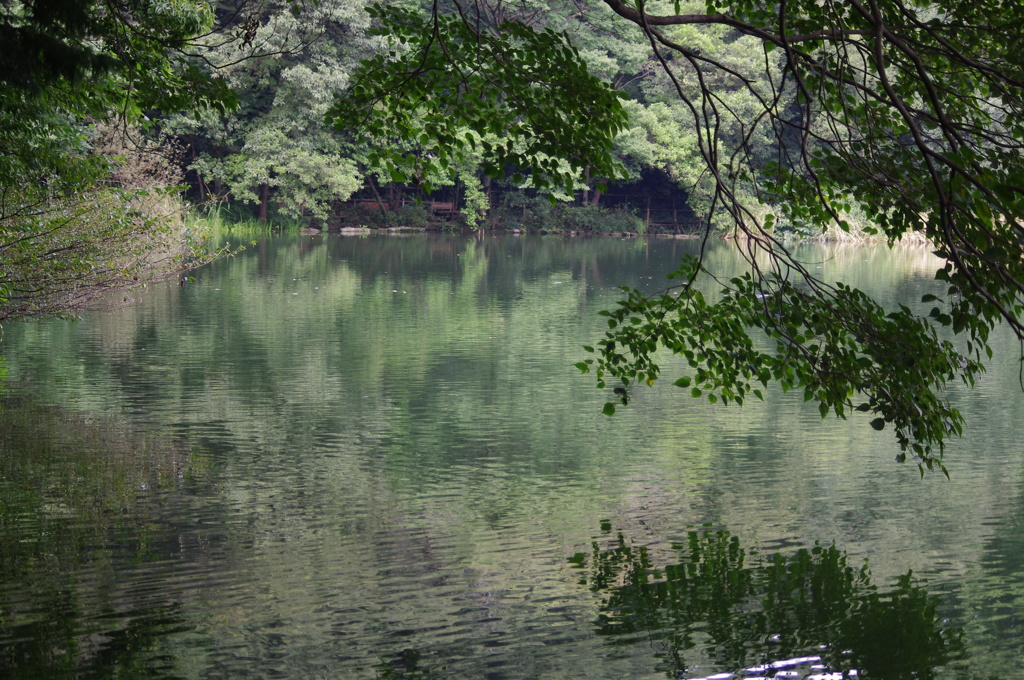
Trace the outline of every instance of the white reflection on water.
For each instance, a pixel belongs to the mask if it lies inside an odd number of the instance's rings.
[[[795,680],[844,680],[859,676],[858,671],[854,669],[844,672],[830,672],[825,664],[820,663],[822,659],[818,656],[807,656],[780,660],[747,668],[737,673],[729,672],[718,673],[711,675],[697,677],[685,676],[679,680],[770,680],[780,678],[791,678]]]

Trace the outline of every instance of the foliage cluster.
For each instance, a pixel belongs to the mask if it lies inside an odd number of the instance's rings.
[[[146,121],[143,111],[191,106],[226,106],[232,97],[220,79],[206,77],[195,65],[177,59],[193,37],[210,29],[214,20],[211,8],[202,2],[80,2],[0,2],[0,64],[5,75],[0,88],[0,319],[52,314],[68,315],[100,294],[141,284],[152,277],[176,270],[198,251],[198,235],[185,231],[180,219],[180,207],[164,190],[171,179],[167,162],[151,162],[152,155],[125,151],[122,138],[93,128],[95,122],[113,120],[138,134],[129,124]]]
[[[0,265],[0,320],[40,316],[67,316],[95,301],[100,296],[138,286],[151,280],[181,270],[205,246],[205,233],[187,230],[181,218],[181,208],[175,197],[158,192],[128,191],[117,188],[98,188],[77,193],[68,193],[40,204],[26,205],[21,195],[9,188],[6,199],[23,204],[19,211],[0,223],[0,235],[4,259]]]
[[[529,177],[529,184],[537,189],[562,188],[571,193],[579,173],[589,167],[602,176],[617,173],[608,140],[627,123],[614,91],[588,71],[577,50],[564,36],[548,28],[536,30],[518,21],[503,21],[491,30],[483,30],[461,14],[443,15],[435,3],[429,15],[400,7],[371,7],[368,12],[381,23],[375,34],[386,36],[388,51],[365,62],[343,105],[330,111],[339,127],[355,129],[373,148],[370,159],[383,166],[397,183],[412,180],[429,190],[435,177],[474,154],[485,175],[500,178],[509,167]],[[416,139],[423,148],[423,153],[405,153],[395,141]]]
[[[218,65],[217,72],[236,93],[237,105],[231,111],[189,110],[169,118],[164,125],[187,145],[191,171],[201,199],[226,197],[255,206],[260,220],[273,216],[324,220],[332,214],[334,203],[345,200],[363,185],[360,154],[326,124],[325,116],[337,93],[345,89],[358,60],[374,49],[366,32],[369,22],[361,1],[335,0],[307,3],[280,0],[263,3],[243,3],[235,9],[245,29],[250,54],[239,54],[239,45],[212,34],[201,42],[205,60]],[[232,3],[221,3],[222,11],[227,12]]]
[[[982,367],[978,360],[962,356],[950,340],[941,340],[933,326],[904,307],[889,314],[860,290],[838,283],[828,293],[827,303],[817,292],[800,288],[772,273],[759,280],[749,273],[729,280],[716,301],[709,300],[694,285],[702,268],[699,259],[688,256],[673,276],[686,282],[675,291],[650,297],[625,287],[626,297],[614,310],[603,312],[608,318],[609,334],[598,344],[597,357],[577,364],[586,373],[594,367],[600,388],[613,375],[625,386],[635,383],[653,384],[660,376],[660,368],[652,356],[659,346],[684,357],[693,374],[678,378],[673,384],[713,403],[742,405],[749,396],[764,400],[762,388],[775,381],[785,391],[802,388],[805,401],[816,401],[823,419],[830,411],[842,419],[854,411],[876,414],[870,425],[878,431],[891,423],[902,452],[901,461],[908,451],[926,466],[941,465],[941,447],[947,435],[962,433],[962,416],[936,393],[939,386],[958,377],[971,385]],[[764,343],[754,342],[753,330],[763,333]],[[628,390],[621,389],[620,403],[628,404]],[[616,406],[609,401],[604,412],[613,414]]]
[[[875,429],[893,426],[903,457],[909,454],[923,467],[940,466],[944,441],[960,432],[960,416],[939,393],[950,379],[972,383],[989,353],[989,332],[1001,320],[1023,339],[1024,260],[1022,256],[1024,159],[1024,60],[1011,46],[1024,19],[1022,7],[995,3],[943,5],[882,0],[846,3],[790,2],[776,8],[749,2],[709,2],[701,12],[681,13],[679,4],[658,14],[614,0],[604,2],[643,31],[677,95],[696,123],[698,148],[710,181],[710,212],[731,225],[750,264],[751,277],[723,281],[722,302],[707,305],[693,290],[693,280],[707,269],[701,261],[683,264],[676,289],[651,299],[633,290],[609,316],[609,333],[597,348],[596,375],[621,379],[624,402],[631,384],[655,382],[660,372],[651,354],[659,345],[685,357],[693,373],[676,382],[702,396],[709,392],[727,403],[745,397],[753,381],[775,380],[818,401],[822,412],[845,417],[852,407],[871,412]],[[776,222],[848,230],[847,213],[860,210],[890,244],[915,233],[925,236],[947,262],[935,273],[946,294],[924,296],[932,309],[922,316],[907,307],[884,311],[869,297],[840,283],[818,280],[775,234]],[[750,118],[712,85],[715,77],[736,77],[726,51],[711,52],[690,39],[690,28],[726,25],[743,36],[737,41],[761,45],[765,58],[760,79],[739,83],[755,103]],[[765,162],[748,140],[765,133],[773,140],[771,158]],[[936,329],[947,329],[961,337],[960,345],[938,340]],[[753,350],[763,339],[775,346],[772,355]],[[720,133],[731,125],[744,132],[739,138]],[[701,87],[689,91],[686,78],[696,78]]]

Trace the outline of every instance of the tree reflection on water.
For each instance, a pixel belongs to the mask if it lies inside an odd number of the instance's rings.
[[[600,612],[593,626],[613,647],[644,642],[654,648],[660,670],[672,678],[705,676],[720,672],[767,676],[807,677],[932,678],[940,666],[966,655],[961,629],[945,628],[937,613],[939,598],[928,593],[910,572],[900,577],[894,588],[884,593],[872,584],[867,564],[857,569],[849,564],[847,554],[833,545],[799,549],[788,555],[763,556],[745,547],[726,530],[701,529],[688,532],[686,541],[655,557],[656,550],[634,545],[622,535],[593,543],[592,553],[577,553],[568,560],[581,571],[580,583],[600,595]],[[608,523],[601,527],[610,534]]]

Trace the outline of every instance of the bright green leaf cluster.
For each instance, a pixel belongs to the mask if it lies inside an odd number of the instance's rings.
[[[982,368],[979,362],[962,356],[949,341],[939,340],[933,327],[904,307],[888,314],[860,290],[838,283],[825,299],[775,275],[759,278],[748,273],[732,279],[717,301],[711,303],[694,284],[702,267],[698,258],[686,257],[676,275],[685,283],[673,292],[649,297],[634,289],[624,289],[628,296],[607,313],[609,330],[595,350],[599,358],[582,363],[581,369],[594,369],[601,388],[609,377],[616,379],[626,388],[639,383],[652,384],[662,372],[654,354],[661,347],[685,359],[692,373],[676,380],[673,385],[690,390],[691,396],[740,405],[751,396],[764,399],[762,388],[775,381],[785,391],[802,390],[805,401],[816,401],[823,418],[831,412],[844,420],[852,410],[876,414],[875,430],[891,424],[902,450],[911,453],[923,467],[940,466],[945,438],[961,433],[963,416],[936,393],[936,388],[957,377],[970,384]]]
[[[611,152],[611,141],[628,120],[613,89],[589,73],[578,52],[562,34],[549,30],[534,30],[518,22],[505,22],[493,30],[480,31],[459,15],[423,14],[403,8],[374,6],[370,11],[380,24],[379,33],[388,37],[390,50],[364,62],[349,91],[331,112],[337,128],[353,131],[375,150],[374,161],[387,169],[392,181],[431,187],[432,177],[449,174],[469,153],[478,153],[484,174],[494,177],[510,174],[517,183],[528,178],[532,188],[573,191],[584,168],[594,176],[614,178],[623,174]]]

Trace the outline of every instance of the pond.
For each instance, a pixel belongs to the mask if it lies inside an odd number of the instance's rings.
[[[610,396],[572,366],[603,333],[603,317],[624,284],[656,292],[693,241],[418,235],[406,237],[274,236],[197,272],[193,281],[152,286],[131,303],[69,321],[6,324],[0,354],[0,678],[687,678],[708,677],[1022,678],[1024,591],[1024,459],[1018,425],[1024,418],[1016,341],[997,333],[993,363],[974,391],[952,385],[951,396],[967,416],[966,435],[946,452],[951,479],[896,462],[896,441],[860,417],[822,420],[813,404],[775,390],[741,408],[695,400],[670,382],[643,389],[611,418],[600,413]],[[801,245],[799,255],[824,277],[859,285],[888,305],[915,302],[932,289],[937,260],[924,249]],[[728,243],[714,243],[707,257],[720,272],[741,266]]]

